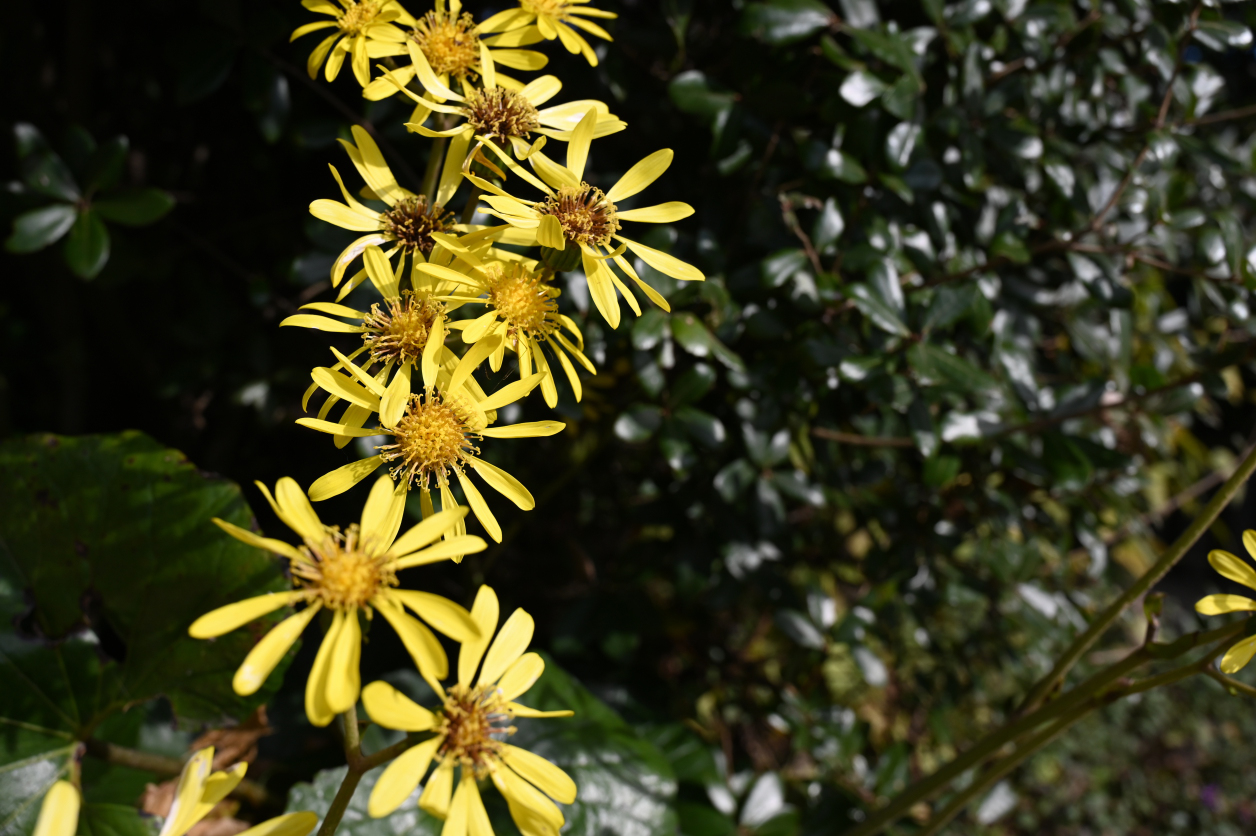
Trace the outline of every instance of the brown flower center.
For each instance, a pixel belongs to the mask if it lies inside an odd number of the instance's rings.
[[[525,137],[540,126],[537,109],[523,96],[515,92],[499,88],[474,90],[466,99],[467,122],[473,127],[477,135],[485,135],[503,141],[516,137]]]
[[[384,362],[417,362],[421,357],[433,325],[444,314],[444,304],[431,299],[419,297],[407,289],[400,298],[385,299],[383,310],[378,302],[372,306],[371,310],[363,319],[363,325],[366,329],[363,337],[373,359]]]
[[[543,339],[558,328],[556,299],[562,291],[547,282],[541,274],[531,272],[519,264],[494,264],[488,264],[484,272],[488,280],[487,294],[489,303],[495,308],[506,322],[511,337],[516,339],[520,332],[529,337]]]
[[[337,21],[337,25],[341,31],[351,36],[363,34],[379,14],[381,4],[376,0],[359,0],[342,12]]]
[[[307,540],[301,550],[304,560],[292,560],[291,571],[297,583],[326,606],[335,609],[364,608],[382,588],[397,585],[396,575],[388,566],[389,562],[381,555],[372,555],[361,547],[359,525],[353,524],[343,533],[333,527],[327,527],[322,542]]]
[[[451,759],[464,768],[471,768],[478,773],[487,767],[489,762],[498,758],[503,744],[493,736],[507,736],[516,732],[511,723],[513,715],[495,686],[490,685],[467,689],[455,684],[448,692],[443,706],[439,711],[440,719],[436,731],[446,737],[439,753],[442,760]]]
[[[428,387],[422,394],[411,394],[405,413],[393,429],[394,443],[379,447],[383,460],[392,464],[390,472],[395,479],[405,480],[412,486],[429,489],[434,478],[436,485],[448,485],[450,470],[461,470],[471,456],[479,452],[472,442],[481,436],[471,430],[456,401],[447,401],[444,396]]]
[[[429,207],[426,196],[418,195],[403,199],[382,215],[383,231],[404,246],[408,255],[418,250],[425,255],[430,254],[435,242],[431,234],[445,231],[453,222],[453,215],[437,205]]]
[[[607,245],[620,228],[616,215],[615,205],[609,201],[601,190],[584,183],[578,186],[565,186],[546,199],[545,203],[537,207],[538,211],[555,216],[558,220],[567,241],[595,246]]]
[[[436,75],[450,74],[464,80],[477,78],[480,58],[480,38],[474,31],[476,24],[470,13],[464,13],[456,19],[445,12],[429,11],[425,16],[417,20],[410,37],[420,48]]]

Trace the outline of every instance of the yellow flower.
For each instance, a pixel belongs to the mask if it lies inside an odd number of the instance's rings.
[[[442,339],[431,338],[421,364],[423,383],[422,392],[410,394],[408,374],[400,386],[401,373],[388,388],[333,348],[349,376],[330,368],[316,368],[311,375],[320,387],[340,399],[380,416],[381,427],[369,429],[307,418],[297,419],[298,424],[338,436],[369,437],[381,434],[392,436],[392,442],[379,447],[377,455],[345,465],[320,477],[310,488],[310,498],[320,501],[343,493],[387,462],[401,493],[419,486],[425,516],[434,508],[430,493],[434,484],[439,491],[443,510],[457,505],[450,487],[450,474],[454,474],[474,514],[494,541],[501,542],[501,528],[467,471],[473,472],[523,510],[531,510],[536,502],[528,490],[513,476],[480,457],[476,442],[484,438],[512,438],[552,436],[566,427],[562,422],[546,421],[491,427],[497,410],[524,397],[547,376],[541,371],[504,386],[493,394],[485,397],[470,375],[498,347],[502,337],[482,338],[461,359],[442,347]],[[436,362],[441,350],[447,355],[444,364]]]
[[[346,55],[350,55],[353,73],[363,88],[370,82],[369,59],[399,54],[406,39],[405,31],[392,24],[414,26],[414,18],[395,0],[339,0],[339,6],[329,0],[302,0],[302,5],[309,10],[332,16],[333,20],[304,24],[292,33],[290,42],[311,32],[335,27],[338,31],[320,42],[308,58],[307,70],[311,78],[316,78],[320,67],[326,59],[325,75],[328,81],[333,81],[338,75]]]
[[[444,208],[461,182],[461,160],[446,159],[434,201],[430,206],[426,196],[415,194],[399,186],[376,144],[366,131],[355,125],[351,130],[356,144],[340,140],[352,162],[367,185],[368,198],[383,201],[389,207],[381,213],[365,206],[349,193],[335,167],[329,166],[346,202],[322,199],[311,202],[310,211],[316,218],[348,230],[371,233],[354,240],[338,257],[330,270],[333,287],[338,287],[348,266],[369,246],[394,245],[386,253],[389,257],[398,252],[412,257],[414,262],[424,263],[438,245],[434,235],[450,230],[461,230],[453,215]],[[336,298],[338,302],[366,279],[366,271],[360,270],[347,283]]]
[[[594,139],[622,131],[627,125],[609,112],[608,106],[598,100],[581,100],[537,110],[538,106],[548,101],[561,90],[561,82],[554,76],[543,76],[516,91],[497,84],[488,62],[483,87],[466,89],[461,94],[450,89],[438,79],[421,54],[413,50],[413,65],[426,92],[426,99],[406,89],[404,80],[396,73],[386,72],[382,80],[394,84],[396,88],[416,102],[416,110],[407,128],[424,136],[435,138],[452,138],[449,155],[459,160],[474,157],[484,143],[510,144],[518,158],[523,159],[543,147],[547,138],[570,142],[574,129],[589,110],[596,113]],[[463,119],[461,123],[442,130],[432,130],[422,125],[432,110]],[[468,153],[472,138],[480,143]],[[439,103],[453,100],[453,106]],[[530,142],[535,134],[539,138]]]
[[[571,717],[572,711],[539,711],[514,702],[543,674],[544,662],[537,653],[524,653],[533,635],[533,619],[522,609],[515,610],[489,647],[489,640],[500,616],[497,597],[491,588],[482,585],[472,609],[472,616],[481,629],[481,639],[461,644],[457,681],[447,689],[432,684],[444,704],[434,712],[423,708],[384,682],[373,682],[363,690],[363,703],[372,720],[384,727],[412,732],[432,731],[436,734],[405,752],[388,766],[375,785],[367,809],[374,818],[391,814],[414,791],[434,761],[437,765],[418,802],[421,809],[445,821],[441,836],[492,836],[477,781],[489,777],[507,802],[512,818],[523,834],[557,835],[565,820],[555,801],[568,805],[576,800],[577,786],[567,773],[546,759],[503,740],[514,732],[513,718]],[[455,768],[460,772],[455,789]]]
[[[215,805],[235,789],[245,775],[247,764],[239,763],[225,771],[212,771],[213,746],[196,751],[184,766],[171,808],[160,829],[159,836],[183,836],[209,813]],[[74,836],[77,830],[81,800],[78,789],[68,781],[61,780],[54,783],[43,799],[33,836]],[[279,816],[245,830],[240,836],[306,836],[318,822],[318,816],[311,812],[296,812]]]
[[[523,87],[522,82],[496,71],[496,65],[526,71],[536,71],[546,66],[548,59],[542,52],[513,48],[538,43],[543,39],[536,27],[528,27],[489,37],[483,37],[470,13],[461,12],[460,0],[452,0],[448,12],[444,7],[444,0],[437,0],[436,8],[415,22],[404,43],[397,45],[396,55],[419,53],[444,86],[456,83],[465,91],[480,77],[487,74],[495,75],[497,84],[515,91]],[[386,81],[377,78],[365,87],[363,94],[368,100],[378,100],[394,95],[398,89]],[[396,75],[403,86],[415,77],[416,67],[412,64],[396,69]]]
[[[487,194],[480,198],[493,208],[486,211],[518,229],[535,235],[535,242],[543,247],[541,262],[562,269],[573,269],[578,253],[594,303],[610,325],[617,328],[621,317],[616,289],[637,315],[641,312],[635,297],[606,263],[612,260],[657,306],[670,311],[667,301],[638,276],[624,255],[625,248],[657,271],[680,280],[699,281],[706,278],[697,268],[670,255],[620,235],[621,222],[670,223],[693,215],[693,208],[684,202],[672,202],[628,210],[617,209],[616,202],[639,194],[667,170],[674,156],[670,149],[659,150],[635,164],[605,193],[582,180],[595,125],[595,113],[589,113],[580,121],[568,145],[565,167],[536,151],[529,158],[540,180],[498,151],[498,158],[514,173],[546,193],[544,200],[529,201],[514,197],[500,187],[469,172],[463,174]]]
[[[322,524],[297,482],[285,477],[277,483],[274,497],[261,483],[257,483],[277,516],[303,539],[300,548],[250,532],[216,518],[212,521],[236,539],[287,558],[295,590],[253,597],[201,615],[188,629],[191,637],[206,639],[223,635],[285,606],[303,602],[306,607],[277,624],[249,653],[232,680],[236,694],[249,695],[258,689],[317,613],[325,608],[333,615],[306,685],[306,713],[313,725],[322,726],[357,702],[360,686],[361,627],[358,616],[360,610],[369,618],[377,609],[394,628],[419,668],[429,676],[443,677],[449,663],[439,642],[427,627],[404,611],[407,607],[436,629],[458,640],[474,640],[479,630],[463,608],[445,598],[421,591],[398,589],[397,571],[483,550],[485,542],[477,536],[455,536],[436,544],[438,538],[452,531],[466,513],[466,508],[451,509],[430,517],[397,537],[405,506],[405,493],[396,491],[388,478],[377,480],[365,504],[360,522],[343,530]]]
[[[1256,569],[1240,558],[1224,550],[1212,550],[1208,556],[1209,562],[1222,576],[1256,590]],[[1196,604],[1196,610],[1203,615],[1214,615],[1226,613],[1256,611],[1256,600],[1244,596],[1229,594],[1213,594],[1200,599]],[[1238,642],[1227,651],[1220,664],[1220,670],[1227,674],[1235,673],[1247,665],[1256,653],[1256,636],[1250,636]],[[1248,530],[1243,533],[1243,543],[1249,555],[1256,559],[1256,531]]]
[[[519,0],[520,8],[499,13],[486,20],[480,27],[481,32],[509,31],[533,23],[546,40],[560,39],[566,49],[573,54],[582,53],[591,66],[597,66],[598,60],[590,45],[572,26],[611,42],[611,36],[604,29],[584,18],[591,17],[614,19],[617,14],[587,7],[588,0]]]
[[[582,386],[570,358],[574,357],[590,374],[596,374],[596,368],[583,352],[583,335],[571,317],[558,313],[556,299],[561,293],[532,262],[483,262],[471,251],[459,251],[458,258],[467,264],[464,272],[433,264],[419,265],[418,271],[460,286],[461,295],[440,297],[443,302],[488,305],[490,309],[478,318],[448,323],[448,329],[461,330],[464,343],[475,343],[486,338],[501,337],[499,348],[489,357],[494,372],[500,368],[506,347],[517,352],[521,376],[531,376],[534,361],[538,371],[548,372],[540,385],[547,404],[552,408],[557,405],[557,390],[551,368],[542,347],[546,345],[559,361],[578,402],[582,397]],[[561,333],[565,327],[575,339],[575,344]]]

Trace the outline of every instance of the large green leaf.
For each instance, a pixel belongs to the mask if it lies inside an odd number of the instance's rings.
[[[77,216],[73,206],[66,204],[53,204],[53,205],[31,210],[20,215],[14,221],[13,230],[6,242],[6,250],[16,253],[27,253],[37,251],[61,238],[74,224]]]
[[[75,274],[84,279],[90,279],[98,275],[108,261],[110,250],[110,241],[107,229],[99,214],[90,208],[79,213],[65,241],[64,252],[66,263]]]
[[[246,527],[252,518],[236,484],[202,475],[181,453],[165,448],[139,432],[74,438],[45,435],[10,440],[0,447],[0,584],[14,595],[29,595],[31,638],[6,637],[5,655],[15,660],[43,642],[90,630],[103,658],[97,707],[118,707],[165,694],[178,716],[209,719],[243,716],[268,697],[280,677],[254,696],[243,700],[231,690],[231,675],[255,640],[249,631],[238,631],[210,643],[189,638],[186,629],[195,618],[215,607],[284,586],[275,561],[221,533],[209,520],[214,515]],[[73,644],[64,644],[56,652],[67,653]],[[67,676],[78,676],[80,669],[71,667]]]

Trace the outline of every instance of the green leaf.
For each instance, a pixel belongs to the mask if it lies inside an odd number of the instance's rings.
[[[742,13],[739,24],[739,33],[760,39],[769,44],[779,46],[796,42],[828,27],[835,20],[832,11],[823,3],[818,0],[769,0],[765,2],[748,3]]]
[[[856,108],[862,108],[880,96],[889,87],[881,79],[866,71],[861,70],[850,74],[843,82],[839,89],[839,93],[843,99]]]
[[[991,256],[996,257],[1002,257],[1019,264],[1027,263],[1030,259],[1031,255],[1023,239],[1020,238],[1010,231],[1004,231],[997,236],[991,246]]]
[[[81,808],[77,836],[154,836],[156,829],[151,818],[143,818],[134,804],[87,803]]]
[[[673,416],[678,423],[683,426],[690,437],[709,448],[717,448],[723,444],[727,437],[727,433],[721,421],[713,415],[690,406],[683,406],[676,410]]]
[[[672,405],[678,407],[695,403],[707,394],[714,385],[716,378],[716,373],[713,367],[705,363],[697,363],[682,374],[670,388],[670,400]]]
[[[992,377],[963,358],[933,345],[922,342],[914,344],[907,352],[908,361],[919,377],[922,385],[948,384],[963,392],[979,392],[993,390],[998,386]]]
[[[852,156],[836,148],[830,148],[825,153],[820,163],[819,172],[820,176],[851,184],[859,184],[867,181],[867,173],[863,166]]]
[[[42,635],[52,640],[87,625],[98,635],[110,637],[101,650],[113,658],[101,671],[100,704],[123,705],[165,694],[178,716],[195,719],[241,718],[275,692],[280,676],[273,676],[259,694],[243,699],[231,690],[231,676],[255,641],[254,634],[242,629],[209,642],[189,638],[187,628],[196,617],[224,604],[287,587],[274,560],[220,532],[209,520],[216,516],[247,529],[252,518],[236,484],[204,476],[178,452],[165,448],[143,434],[133,431],[111,436],[62,437],[46,435],[12,439],[0,445],[0,540],[0,586],[29,595],[34,608],[31,619]]]
[[[671,324],[673,335],[682,348],[696,357],[713,356],[728,368],[737,371],[745,370],[741,359],[714,336],[703,322],[692,314],[686,313],[672,317]]]
[[[28,253],[37,251],[61,238],[75,224],[76,212],[73,206],[65,204],[55,204],[23,213],[15,219],[13,231],[6,243],[6,250],[15,253]]]
[[[896,311],[864,283],[851,283],[843,289],[856,307],[878,327],[892,334],[900,336],[907,336],[911,333]]]
[[[830,197],[825,202],[814,224],[811,235],[814,246],[819,250],[823,250],[836,243],[844,230],[845,226],[844,220],[834,198]]]
[[[1252,35],[1250,30],[1242,24],[1231,20],[1214,20],[1212,21],[1199,21],[1194,32],[1195,39],[1206,46],[1217,51],[1225,51],[1230,47],[1240,48],[1248,46],[1252,43]]]
[[[176,203],[173,196],[163,190],[155,188],[142,188],[95,201],[93,207],[104,219],[128,226],[146,226],[158,220],[170,211]]]
[[[85,189],[109,190],[115,186],[121,175],[130,141],[124,136],[117,136],[100,145],[94,152],[88,164],[88,170],[85,180]]]
[[[614,432],[621,440],[632,443],[638,443],[647,440],[659,427],[662,417],[662,411],[658,406],[638,404],[628,408],[617,419],[614,426]]]
[[[81,192],[68,166],[49,146],[38,130],[28,123],[19,123],[14,126],[15,143],[17,148],[22,181],[28,188],[40,194],[73,203],[80,198]]]
[[[65,260],[72,272],[84,279],[90,279],[98,275],[108,261],[110,250],[110,241],[108,232],[98,213],[90,208],[79,213],[63,246]]]
[[[938,289],[926,314],[923,326],[924,330],[948,328],[966,313],[975,301],[979,291],[975,284],[970,283],[959,286],[944,286]]]
[[[715,90],[705,75],[700,70],[691,70],[679,74],[669,83],[668,94],[674,104],[684,112],[699,116],[712,121],[730,109],[736,100],[734,93]]]

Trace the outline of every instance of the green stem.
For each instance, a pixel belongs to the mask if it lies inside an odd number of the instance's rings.
[[[1003,747],[1044,724],[1068,715],[1111,684],[1140,667],[1153,661],[1171,659],[1202,645],[1232,640],[1246,628],[1246,622],[1240,621],[1207,631],[1189,634],[1170,643],[1143,647],[1111,666],[1096,673],[1063,696],[1009,724],[992,731],[961,755],[929,776],[918,781],[898,795],[885,807],[870,816],[845,836],[869,836],[903,815],[914,805],[929,798],[966,772],[1000,751]]]
[[[433,140],[423,177],[422,186],[422,193],[426,196],[429,207],[434,203],[447,139],[439,136]]]
[[[363,774],[350,766],[323,820],[318,832],[318,836],[332,836],[336,830],[354,794]]]
[[[482,191],[478,186],[472,185],[468,198],[460,219],[462,224],[470,224],[474,217],[479,197]]]
[[[1112,625],[1128,606],[1144,594],[1168,572],[1187,552],[1220,515],[1256,468],[1256,447],[1253,447],[1193,522],[1152,567],[1139,578],[1089,625],[1058,660],[1051,672],[1032,689],[1021,710],[1031,711],[1044,701],[1082,656]]]
[[[1256,689],[1251,686],[1233,679],[1221,673],[1214,666],[1210,665],[1203,671],[1206,675],[1218,682],[1233,694],[1241,693],[1249,697],[1256,697]]]
[[[380,750],[367,756],[361,757],[357,762],[356,767],[359,771],[364,773],[397,757],[421,741],[413,735],[409,735],[404,739],[393,745]]]
[[[356,710],[356,706],[352,706],[340,716],[342,725],[343,740],[347,762],[352,766],[361,758],[360,735]]]

